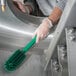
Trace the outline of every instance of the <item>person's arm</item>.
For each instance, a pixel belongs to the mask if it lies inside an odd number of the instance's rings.
[[[55,7],[52,12],[48,18],[51,22],[52,20],[52,23],[53,25],[57,23],[59,20],[62,14],[62,10],[60,8],[56,7]]]
[[[52,12],[49,16],[48,19],[52,21],[52,24],[54,24],[58,22],[61,16],[67,2],[67,0],[59,0],[54,8]]]
[[[40,40],[46,37],[50,30],[54,25],[55,24],[57,23],[61,16],[65,6],[67,2],[67,0],[60,0],[54,8],[52,12],[49,16],[50,17],[45,18],[40,25],[36,30],[34,33],[34,35],[37,35],[36,43],[39,43]]]
[[[62,10],[60,9],[61,8],[55,7],[49,17],[45,18],[40,25],[36,30],[34,33],[34,36],[37,35],[36,43],[37,43],[41,42],[39,41],[46,37],[49,33],[50,29],[55,25],[53,24],[56,24],[60,18],[62,13]]]

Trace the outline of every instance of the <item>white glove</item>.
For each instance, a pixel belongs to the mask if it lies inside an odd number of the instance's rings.
[[[36,42],[37,43],[39,43],[39,41],[45,38],[49,33],[50,27],[51,29],[53,25],[52,24],[51,20],[50,20],[47,18],[45,18],[40,25],[36,30],[34,33],[34,36],[37,35]]]

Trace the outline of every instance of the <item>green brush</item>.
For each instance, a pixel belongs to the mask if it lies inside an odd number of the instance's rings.
[[[26,57],[25,53],[29,51],[29,50],[36,42],[36,35],[24,48],[16,50],[9,59],[5,62],[4,66],[5,70],[9,71],[13,71],[17,69],[19,67]]]

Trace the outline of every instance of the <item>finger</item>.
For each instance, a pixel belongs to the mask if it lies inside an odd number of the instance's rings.
[[[44,35],[44,38],[47,38],[48,34],[49,36],[49,31],[48,33]]]
[[[23,4],[22,5],[19,1],[18,3],[19,9],[23,12],[25,13],[26,12],[24,7]]]
[[[36,34],[37,36],[37,28],[36,30],[33,34],[32,39]]]
[[[38,44],[40,40],[40,35],[38,33],[37,36],[36,43]]]
[[[45,38],[44,37],[43,33],[42,35],[41,33],[41,39]]]

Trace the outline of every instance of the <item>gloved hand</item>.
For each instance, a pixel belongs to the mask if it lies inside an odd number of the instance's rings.
[[[30,11],[28,6],[26,6],[19,1],[17,0],[13,0],[14,5],[20,10],[25,13],[28,13],[29,15]]]
[[[51,29],[53,25],[52,24],[51,20],[50,20],[47,18],[45,18],[40,25],[36,30],[34,33],[34,36],[37,35],[36,43],[39,43],[39,41],[45,38],[49,33],[50,27]]]

